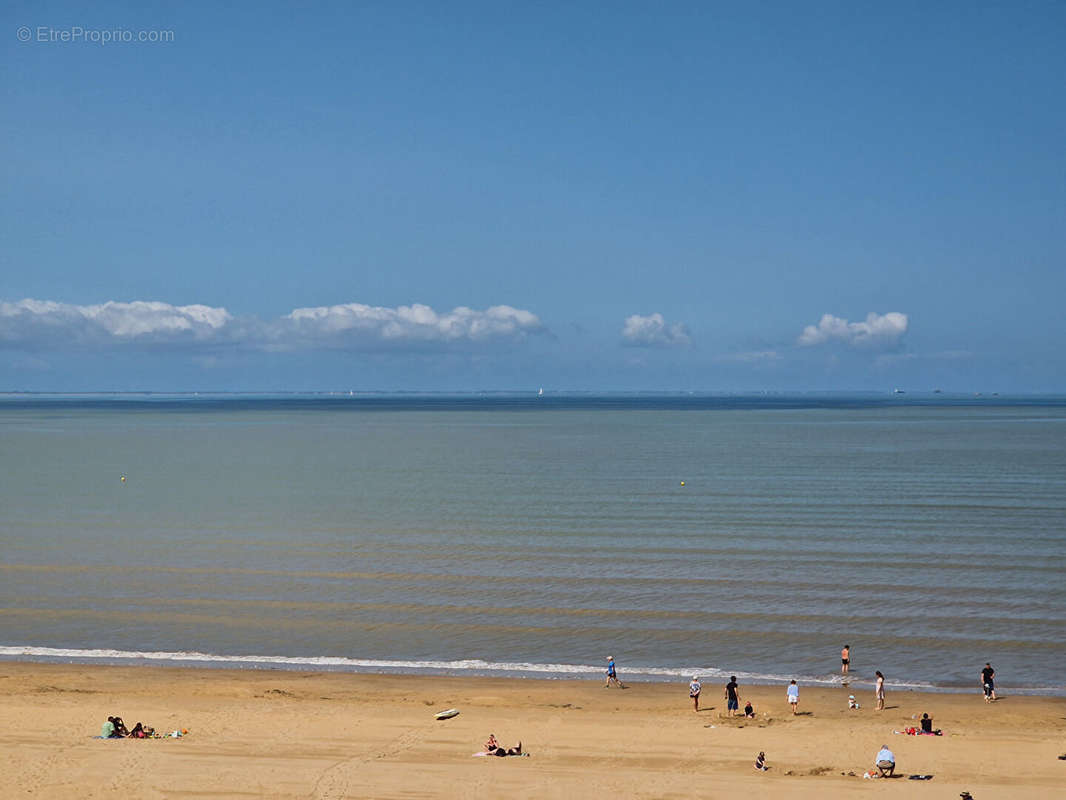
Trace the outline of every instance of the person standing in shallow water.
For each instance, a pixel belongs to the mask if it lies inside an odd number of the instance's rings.
[[[885,694],[884,684],[885,680],[883,675],[879,670],[874,672],[877,678],[875,691],[876,697],[876,711],[884,710]]]
[[[842,663],[841,672],[844,676],[848,675],[850,662],[850,645],[845,644],[841,652],[841,661]]]

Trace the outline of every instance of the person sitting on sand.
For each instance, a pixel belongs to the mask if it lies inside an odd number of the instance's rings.
[[[884,743],[875,758],[875,765],[880,772],[881,777],[889,776],[893,776],[895,767],[895,756]]]
[[[115,732],[114,717],[108,717],[106,722],[102,725],[100,737],[104,739],[113,738],[118,738],[120,735]]]
[[[129,735],[129,732],[120,716],[115,716],[113,720],[115,731],[118,736],[125,737]]]
[[[766,760],[764,752],[760,751],[757,756],[754,765],[756,770],[763,771],[768,771],[769,767],[765,763]]]
[[[751,702],[750,700],[746,702],[744,710],[744,717],[755,719],[755,713]]]
[[[488,753],[492,753],[499,748],[499,745],[494,735],[495,734],[490,734],[488,739],[484,746],[484,750]]]
[[[920,734],[929,735],[941,735],[941,730],[933,728],[933,721],[927,713],[923,713],[920,722],[921,728],[919,732]]]
[[[859,709],[860,705],[856,699],[854,695],[849,695],[849,700],[848,705],[849,709]]]
[[[128,738],[147,738],[147,735],[141,722],[137,722],[133,728],[128,735]]]

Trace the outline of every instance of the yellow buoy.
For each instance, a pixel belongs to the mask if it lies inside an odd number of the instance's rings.
[[[120,477],[120,481],[123,482],[127,481],[126,480],[126,475],[125,477],[124,475]]]
[[[680,483],[681,486],[685,486],[685,481],[682,480]]]

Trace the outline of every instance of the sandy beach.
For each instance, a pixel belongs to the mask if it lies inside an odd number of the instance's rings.
[[[521,797],[739,797],[743,795],[806,798],[853,795],[952,798],[967,789],[975,799],[1062,797],[1066,768],[1066,698],[1011,697],[1006,686],[998,703],[985,704],[978,690],[966,695],[889,692],[885,712],[872,711],[872,692],[859,692],[860,711],[847,710],[847,689],[801,688],[800,715],[790,714],[783,687],[741,687],[742,699],[754,702],[756,720],[728,719],[720,685],[705,683],[701,713],[694,712],[685,685],[635,683],[625,690],[603,688],[599,682],[73,665],[47,665],[5,661],[0,667],[2,707],[0,797],[277,798]],[[95,740],[105,717],[115,714],[168,731],[187,727],[189,734],[181,739]],[[861,778],[882,743],[895,751],[899,774],[933,774],[931,781]],[[520,739],[530,758],[473,758],[490,732],[508,746]],[[923,711],[931,714],[942,737],[906,736],[892,732],[916,724]],[[771,772],[758,774],[751,765],[758,751],[765,751]],[[454,707],[461,711],[453,720],[435,721],[434,712]]]

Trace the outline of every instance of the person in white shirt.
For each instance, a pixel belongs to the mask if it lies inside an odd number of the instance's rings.
[[[698,676],[693,676],[689,686],[689,693],[694,702],[694,708],[697,713],[699,710],[699,697],[702,687],[700,682]]]
[[[895,767],[895,758],[893,753],[884,743],[876,756],[875,761],[875,765],[879,770],[882,777],[886,776],[893,776]]]

